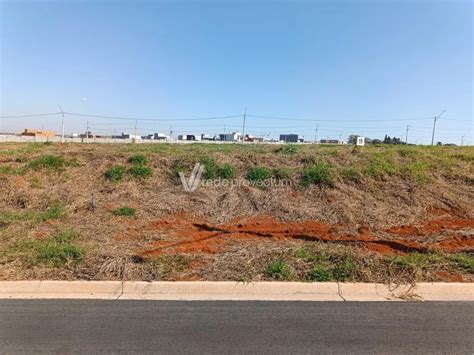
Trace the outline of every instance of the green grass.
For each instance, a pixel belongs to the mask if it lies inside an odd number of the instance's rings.
[[[362,178],[360,173],[353,167],[343,167],[340,171],[340,175],[344,181],[357,182],[359,182],[361,179]]]
[[[472,274],[474,274],[474,256],[470,255],[466,253],[458,253],[450,255],[449,259],[458,267],[467,271]]]
[[[54,170],[58,170],[64,167],[66,163],[63,157],[52,155],[44,155],[28,163],[27,167],[33,170],[39,170],[43,169]]]
[[[364,172],[366,176],[378,179],[382,178],[387,175],[393,175],[397,173],[397,165],[392,158],[391,151],[386,150],[382,152],[373,152],[369,158],[369,162]]]
[[[153,172],[151,168],[145,166],[139,165],[135,165],[129,169],[129,173],[134,177],[143,179],[152,176]]]
[[[306,187],[310,185],[315,184],[325,186],[332,186],[333,182],[333,174],[332,169],[333,169],[331,164],[322,162],[315,164],[310,167],[306,168],[303,172],[302,177],[301,184]]]
[[[268,265],[266,270],[267,276],[273,279],[280,280],[286,280],[290,278],[292,271],[290,267],[285,261],[281,260],[277,260],[272,262]]]
[[[148,159],[143,155],[138,154],[138,155],[131,156],[128,160],[128,162],[134,165],[145,165],[148,163]]]
[[[26,211],[4,212],[0,212],[0,224],[9,224],[20,221],[43,222],[48,220],[55,219],[59,219],[64,213],[64,205],[60,203],[55,203],[50,207],[46,210],[41,212],[33,211]]]
[[[237,172],[237,169],[233,166],[229,164],[224,164],[223,166],[219,168],[219,177],[223,179],[231,179],[235,177]]]
[[[294,144],[289,144],[279,147],[276,151],[276,152],[284,154],[296,154],[301,151],[301,146]]]
[[[291,176],[291,171],[290,169],[285,167],[283,167],[279,168],[273,169],[272,174],[277,180],[289,180]]]
[[[39,240],[37,239],[24,241],[16,244],[13,248],[25,257],[28,263],[33,264],[31,265],[41,264],[54,267],[60,267],[81,261],[85,254],[85,249],[81,246],[75,243],[78,235],[74,230],[65,230],[55,234],[50,238],[43,240]]]
[[[271,174],[269,169],[265,167],[254,166],[249,169],[247,175],[247,179],[252,182],[257,182],[266,180],[270,178]]]
[[[120,207],[114,210],[114,214],[118,216],[122,216],[131,217],[135,216],[136,211],[134,208],[126,206],[122,206],[124,207]]]
[[[218,165],[213,158],[207,156],[200,158],[200,162],[204,167],[204,177],[211,180],[219,177],[219,167]]]
[[[115,182],[119,182],[123,180],[126,171],[125,167],[118,165],[117,165],[110,167],[105,173],[105,178],[111,181]]]

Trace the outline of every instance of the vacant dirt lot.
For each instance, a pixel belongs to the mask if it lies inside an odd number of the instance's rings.
[[[194,145],[146,144],[127,145],[31,144],[1,144],[0,152],[0,279],[236,280],[374,281],[387,282],[436,281],[474,281],[474,147],[454,147],[373,146],[358,148],[348,146]],[[177,173],[182,171],[188,176],[197,161],[205,166],[204,179],[245,182],[245,184],[205,184],[192,193],[184,191]]]

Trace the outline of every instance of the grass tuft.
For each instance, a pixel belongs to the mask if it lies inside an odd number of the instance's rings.
[[[133,177],[138,178],[146,178],[152,176],[153,173],[151,168],[145,166],[139,165],[135,165],[129,169],[129,172]]]
[[[51,155],[45,155],[31,161],[27,166],[31,169],[34,170],[46,169],[53,170],[58,170],[64,167],[65,163],[64,159],[62,157]]]
[[[135,216],[136,211],[134,208],[127,206],[122,206],[124,207],[120,207],[114,210],[114,214],[118,216],[122,216],[131,217]]]
[[[302,180],[301,182],[303,186],[308,186],[312,184],[316,184],[324,186],[333,186],[332,167],[329,163],[317,163],[303,171]]]
[[[270,170],[265,167],[261,167],[255,166],[250,168],[247,175],[247,179],[252,182],[264,181],[265,180],[269,179],[271,176]]]
[[[286,280],[290,278],[291,274],[291,270],[290,266],[284,261],[282,260],[278,260],[272,262],[268,265],[266,270],[267,274],[268,277],[279,280]]]
[[[134,155],[128,159],[128,162],[134,165],[146,165],[148,162],[147,158],[143,155]]]
[[[118,182],[123,180],[124,175],[126,171],[125,167],[117,165],[110,167],[105,173],[105,178],[109,180],[114,182]]]

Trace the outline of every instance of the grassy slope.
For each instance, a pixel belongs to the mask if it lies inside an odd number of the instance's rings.
[[[161,279],[194,278],[214,279],[355,280],[437,280],[436,272],[472,275],[472,257],[467,254],[383,256],[352,246],[315,243],[294,243],[279,241],[261,248],[255,245],[236,246],[223,255],[168,255],[147,259],[134,255],[149,243],[166,237],[163,231],[144,231],[143,226],[148,222],[186,210],[190,218],[202,218],[214,223],[228,222],[237,217],[271,215],[283,221],[315,220],[343,225],[387,227],[412,223],[429,218],[429,210],[449,210],[472,219],[474,192],[474,149],[470,147],[434,147],[372,146],[357,148],[346,146],[302,146],[177,144],[93,145],[1,144],[0,149],[1,206],[0,211],[0,278],[98,278]],[[197,161],[205,163],[209,178],[230,177],[260,179],[271,176],[291,181],[292,186],[263,188],[203,187],[191,195],[184,192],[176,176],[178,171],[189,172]],[[95,212],[89,210],[92,192],[98,206]],[[75,236],[63,241],[62,234]]]

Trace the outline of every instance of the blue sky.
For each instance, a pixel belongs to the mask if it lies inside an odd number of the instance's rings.
[[[460,143],[463,134],[465,142],[473,144],[472,2],[468,1],[130,1],[21,1],[1,0],[1,91],[0,112],[2,116],[55,112],[59,103],[65,111],[102,115],[157,119],[162,121],[139,121],[139,131],[143,133],[169,130],[212,133],[241,128],[241,118],[201,121],[170,121],[165,119],[243,114],[245,106],[251,115],[296,118],[308,121],[280,120],[251,117],[247,119],[248,133],[276,136],[280,133],[299,133],[311,140],[318,125],[318,138],[346,136],[353,133],[379,138],[386,133],[392,136],[404,136],[406,124],[410,125],[409,141],[427,144],[431,138],[432,120],[426,120],[446,108],[445,119],[438,122],[437,141]],[[1,120],[0,130],[18,131],[26,127],[60,129],[59,116],[19,119],[5,118]],[[134,122],[89,118],[96,132],[131,131]],[[87,117],[66,116],[66,132],[85,132]]]

